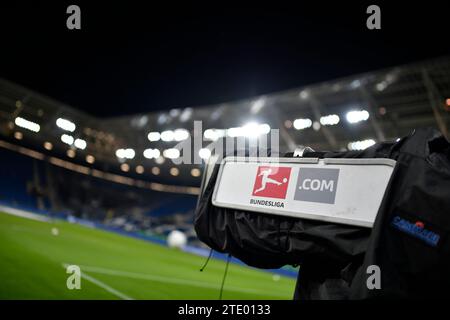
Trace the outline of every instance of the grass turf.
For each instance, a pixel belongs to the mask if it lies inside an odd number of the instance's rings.
[[[212,259],[204,271],[199,273],[199,268],[204,263],[205,258],[144,241],[61,221],[43,222],[0,213],[0,299],[114,299],[127,298],[138,299],[217,299],[225,267],[225,261]],[[274,276],[270,273],[230,263],[223,293],[223,299],[292,299],[295,282],[293,278]],[[67,290],[66,282],[68,275],[63,264],[77,264],[86,276],[81,279],[81,290]],[[60,233],[56,236],[51,233],[52,228],[57,228]]]

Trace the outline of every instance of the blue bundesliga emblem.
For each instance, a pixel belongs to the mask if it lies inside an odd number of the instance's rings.
[[[426,229],[423,223],[419,221],[415,223],[406,220],[398,216],[395,216],[392,221],[392,226],[399,230],[425,242],[426,243],[434,247],[436,247],[440,239],[440,235],[428,229]]]

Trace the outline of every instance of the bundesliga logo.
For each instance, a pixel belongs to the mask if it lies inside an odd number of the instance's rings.
[[[258,169],[255,181],[252,195],[260,197],[267,197],[272,198],[285,199],[290,178],[291,168],[289,167],[260,166],[259,166]]]

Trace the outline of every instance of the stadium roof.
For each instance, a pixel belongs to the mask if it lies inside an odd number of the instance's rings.
[[[188,186],[198,186],[200,181],[199,172],[201,165],[176,165],[161,156],[156,159],[149,159],[143,156],[146,149],[158,149],[162,156],[165,150],[173,148],[178,142],[174,140],[174,131],[178,129],[181,140],[192,134],[194,120],[202,121],[203,131],[207,129],[225,129],[241,127],[249,122],[280,130],[280,148],[282,152],[292,150],[297,145],[308,145],[316,149],[344,150],[348,148],[360,148],[377,141],[392,140],[407,134],[414,128],[433,126],[440,129],[447,137],[450,120],[450,57],[443,57],[438,59],[362,74],[244,100],[216,105],[179,109],[122,117],[99,119],[6,80],[0,80],[0,134],[6,142],[28,147],[33,150],[58,157],[67,161],[85,165],[105,171],[152,181]],[[157,132],[152,139],[158,141],[149,141],[149,132]],[[161,139],[161,133],[167,130],[165,139]],[[39,128],[38,132],[33,132],[37,123]],[[212,142],[205,141],[204,146]],[[351,111],[358,111],[352,114],[347,113]],[[150,157],[155,156],[152,150]]]

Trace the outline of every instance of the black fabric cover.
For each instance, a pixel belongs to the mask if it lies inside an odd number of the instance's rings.
[[[379,143],[361,152],[321,152],[307,153],[303,157],[348,158],[390,158],[398,161],[395,168],[378,213],[373,229],[251,212],[217,207],[212,205],[211,198],[220,165],[216,165],[210,180],[198,202],[195,218],[195,228],[199,239],[215,250],[228,253],[249,265],[260,268],[278,268],[284,265],[301,265],[294,297],[298,299],[335,299],[385,297],[409,297],[429,294],[424,288],[438,285],[438,278],[446,277],[444,283],[450,284],[449,246],[447,234],[450,230],[450,145],[440,133],[432,129],[421,129],[395,143]],[[421,241],[390,226],[392,217],[399,214],[412,220],[419,219],[437,230],[442,237],[438,248],[431,247]],[[374,264],[381,268],[382,290],[367,290],[367,266]],[[435,274],[436,269],[441,271],[440,276]]]

